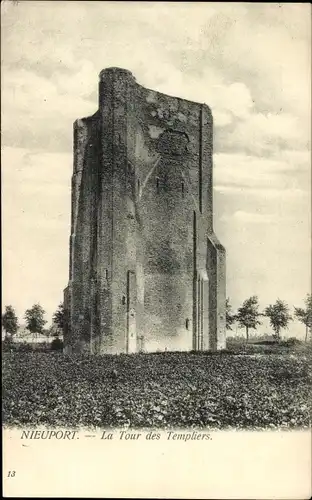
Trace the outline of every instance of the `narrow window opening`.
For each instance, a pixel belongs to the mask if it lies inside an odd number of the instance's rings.
[[[181,187],[182,197],[184,197],[185,189],[184,181],[182,179],[181,183]]]
[[[137,188],[139,192],[140,190],[140,179],[138,179],[137,182]]]
[[[189,325],[190,321],[187,317],[185,324],[187,330],[189,330]]]
[[[125,305],[126,303],[126,298],[124,294],[122,297],[122,305]]]
[[[108,270],[106,269],[105,272],[105,276],[107,280],[108,278]]]
[[[156,177],[156,188],[158,194],[160,190],[160,182],[159,177]]]

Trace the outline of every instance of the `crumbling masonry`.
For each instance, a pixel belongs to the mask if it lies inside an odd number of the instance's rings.
[[[74,125],[74,170],[72,180],[72,214],[70,244],[70,268],[69,283],[64,294],[64,302],[67,319],[64,334],[65,352],[110,353],[131,353],[139,351],[176,350],[215,350],[225,347],[225,251],[213,232],[213,122],[210,109],[205,105],[166,95],[139,86],[129,71],[117,68],[109,68],[100,72],[99,93],[99,109],[93,116],[77,120]]]

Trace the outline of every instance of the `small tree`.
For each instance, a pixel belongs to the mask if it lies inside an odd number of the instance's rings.
[[[259,320],[260,315],[259,310],[258,296],[253,296],[244,301],[242,306],[238,310],[236,318],[240,327],[242,328],[244,327],[246,331],[246,339],[249,340],[249,328],[256,329],[258,328],[256,327],[262,323]]]
[[[41,306],[40,304],[34,304],[32,307],[25,312],[26,327],[30,332],[34,334],[38,333],[42,334],[44,331],[44,326],[47,322],[44,318],[45,311],[44,310]]]
[[[53,323],[57,328],[63,332],[63,331],[65,324],[65,315],[64,304],[62,303],[60,303],[57,310],[55,312],[52,319]]]
[[[269,319],[274,332],[278,339],[280,338],[280,330],[283,329],[288,328],[288,325],[292,318],[289,311],[288,305],[283,301],[278,298],[275,304],[267,306],[264,313]]]
[[[18,328],[18,319],[14,310],[13,306],[9,305],[5,307],[5,311],[2,315],[2,326],[5,331],[5,337],[7,341],[9,338],[9,334],[11,338],[17,332]]]
[[[229,298],[227,298],[226,301],[226,329],[228,330],[232,330],[232,326],[236,319],[236,317],[232,312],[232,306],[231,306]]]
[[[307,342],[308,336],[308,332],[310,329],[310,334],[312,337],[312,294],[308,294],[304,301],[305,305],[305,309],[303,308],[299,308],[295,307],[295,315],[298,320],[305,325],[306,330],[305,337],[305,342]]]

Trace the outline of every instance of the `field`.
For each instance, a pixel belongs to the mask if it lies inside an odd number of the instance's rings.
[[[57,352],[14,352],[3,354],[3,425],[25,426],[32,425],[78,427],[82,426],[119,427],[126,425],[132,428],[208,428],[213,429],[238,428],[292,428],[310,426],[309,408],[312,378],[310,356],[301,353],[240,355],[214,353],[164,353],[106,356],[70,357]]]

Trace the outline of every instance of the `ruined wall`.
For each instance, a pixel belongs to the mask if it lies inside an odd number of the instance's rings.
[[[225,252],[213,233],[212,190],[212,116],[207,106],[169,96],[146,89],[136,83],[131,73],[125,70],[111,68],[101,72],[99,88],[99,110],[93,117],[77,121],[75,128],[75,155],[72,196],[71,272],[66,301],[70,304],[71,323],[67,337],[76,350],[88,350],[92,352],[134,352],[138,350],[165,350],[216,349],[224,346],[225,330]]]
[[[74,125],[74,169],[72,179],[72,211],[70,245],[70,262],[69,285],[66,295],[66,300],[70,305],[69,315],[70,319],[70,327],[67,334],[70,338],[70,342],[73,348],[79,350],[89,350],[89,346],[91,323],[91,299],[93,277],[92,272],[92,262],[95,256],[95,252],[97,241],[96,232],[96,219],[95,208],[97,204],[97,196],[99,153],[100,153],[97,114],[92,117],[76,121]]]
[[[133,92],[133,106],[130,117],[130,128],[132,136],[128,153],[129,160],[137,167],[140,190],[139,211],[142,222],[144,289],[144,322],[139,335],[146,350],[169,349],[193,349],[193,274],[194,270],[193,217],[194,211],[199,211],[200,203],[199,172],[199,146],[200,142],[199,125],[201,105],[171,97],[136,86]]]

